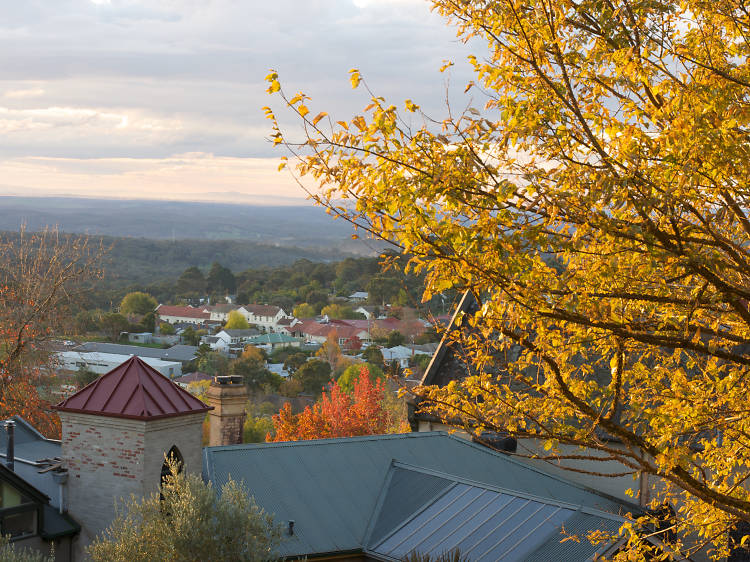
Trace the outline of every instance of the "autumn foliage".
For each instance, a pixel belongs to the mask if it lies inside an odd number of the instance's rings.
[[[294,415],[288,401],[277,415],[273,415],[274,435],[268,434],[267,441],[290,441],[394,433],[404,430],[386,406],[386,389],[382,380],[371,381],[366,367],[363,367],[351,394],[346,393],[336,382],[331,383],[328,391],[324,391],[319,401],[299,414]]]
[[[19,414],[49,437],[59,437],[60,423],[56,414],[50,410],[50,403],[40,396],[37,388],[54,366],[50,364],[50,354],[44,343],[61,329],[69,318],[68,304],[78,293],[86,288],[83,282],[97,278],[100,274],[98,265],[105,250],[101,247],[90,247],[87,238],[64,235],[50,230],[38,233],[28,233],[24,230],[16,234],[7,234],[0,237],[0,419]]]

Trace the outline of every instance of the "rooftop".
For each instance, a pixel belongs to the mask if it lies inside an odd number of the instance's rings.
[[[442,432],[433,432],[277,443],[253,444],[204,448],[204,477],[218,488],[232,478],[243,483],[259,505],[283,524],[290,520],[295,520],[295,534],[282,544],[281,556],[290,556],[361,550],[365,547],[368,524],[375,515],[393,460],[426,470],[437,471],[491,486],[552,501],[604,511],[616,515],[623,511],[637,508],[529,466],[502,454]],[[414,509],[429,499],[409,496],[409,505]],[[392,521],[394,530],[402,520]]]
[[[53,407],[60,411],[73,412],[112,417],[117,417],[144,420],[158,419],[208,411],[211,408],[166,378],[136,355]]]
[[[210,317],[210,313],[205,311],[201,308],[196,308],[188,306],[179,306],[159,305],[156,310],[157,315],[162,316],[171,316],[178,317],[203,319],[208,320]]]

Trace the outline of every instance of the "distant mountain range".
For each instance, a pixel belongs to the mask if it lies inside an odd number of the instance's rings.
[[[47,226],[57,226],[62,232],[168,240],[172,239],[235,240],[275,246],[337,250],[345,254],[372,255],[383,245],[368,241],[355,241],[351,239],[352,227],[343,221],[334,221],[318,206],[258,206],[242,204],[140,200],[117,200],[64,197],[26,197],[4,196],[0,198],[0,230],[16,230],[25,223],[28,230],[38,230]]]

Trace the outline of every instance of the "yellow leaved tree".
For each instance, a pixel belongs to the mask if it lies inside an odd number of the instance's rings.
[[[488,49],[471,58],[477,81],[468,85],[467,107],[436,120],[408,99],[402,111],[373,94],[363,114],[340,122],[310,109],[307,95],[287,96],[272,71],[269,92],[281,96],[304,126],[299,142],[282,132],[271,109],[274,142],[287,146],[298,160],[296,169],[315,200],[374,235],[392,241],[410,257],[409,267],[426,274],[425,298],[449,288],[471,291],[479,302],[478,312],[464,316],[461,341],[472,375],[447,387],[421,389],[424,408],[477,432],[489,429],[541,440],[550,459],[573,447],[622,463],[626,472],[652,474],[664,484],[652,492],[652,507],[669,502],[677,513],[659,538],[687,551],[705,544],[717,558],[733,546],[728,531],[750,523],[750,218],[750,65],[750,13],[740,1],[516,0],[485,1],[433,0],[434,9],[449,20],[462,40],[483,41]],[[361,75],[353,69],[352,86],[364,86]]]

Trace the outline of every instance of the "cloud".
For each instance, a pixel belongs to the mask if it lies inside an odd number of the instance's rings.
[[[37,97],[41,96],[46,92],[41,88],[28,88],[30,89],[10,90],[7,91],[2,95],[6,98],[16,99]]]
[[[145,162],[171,162],[175,154],[195,153],[212,154],[214,163],[228,157],[228,185],[236,183],[231,171],[236,161],[274,160],[283,153],[273,149],[267,139],[271,129],[260,108],[266,105],[281,109],[280,99],[267,96],[263,79],[269,68],[278,69],[286,92],[303,90],[312,97],[311,112],[327,111],[337,118],[349,118],[369,103],[367,92],[349,89],[348,69],[359,67],[372,90],[399,105],[408,97],[438,119],[444,114],[445,78],[437,69],[445,57],[460,61],[468,51],[423,0],[278,0],[274,2],[238,2],[234,0],[164,0],[158,3],[142,0],[30,0],[18,3],[0,22],[0,146],[0,161],[34,163],[40,173],[47,174],[39,158],[77,161],[76,179],[90,191],[95,183],[84,178],[87,165],[93,178],[99,178],[101,162],[122,161],[138,167]],[[460,93],[470,76],[459,63],[453,70],[453,82]],[[162,187],[180,194],[179,185],[163,183]],[[212,173],[221,179],[223,170],[213,167]],[[151,181],[160,165],[151,164]],[[45,174],[45,185],[55,183]],[[295,121],[284,124],[293,131]],[[64,189],[76,189],[71,181]]]
[[[307,196],[286,173],[278,173],[278,158],[242,158],[220,157],[204,153],[186,153],[160,159],[108,158],[87,159],[26,157],[0,161],[0,174],[3,184],[0,188],[1,195],[69,195],[123,198],[232,201],[256,201],[277,198],[279,203],[299,204]]]

